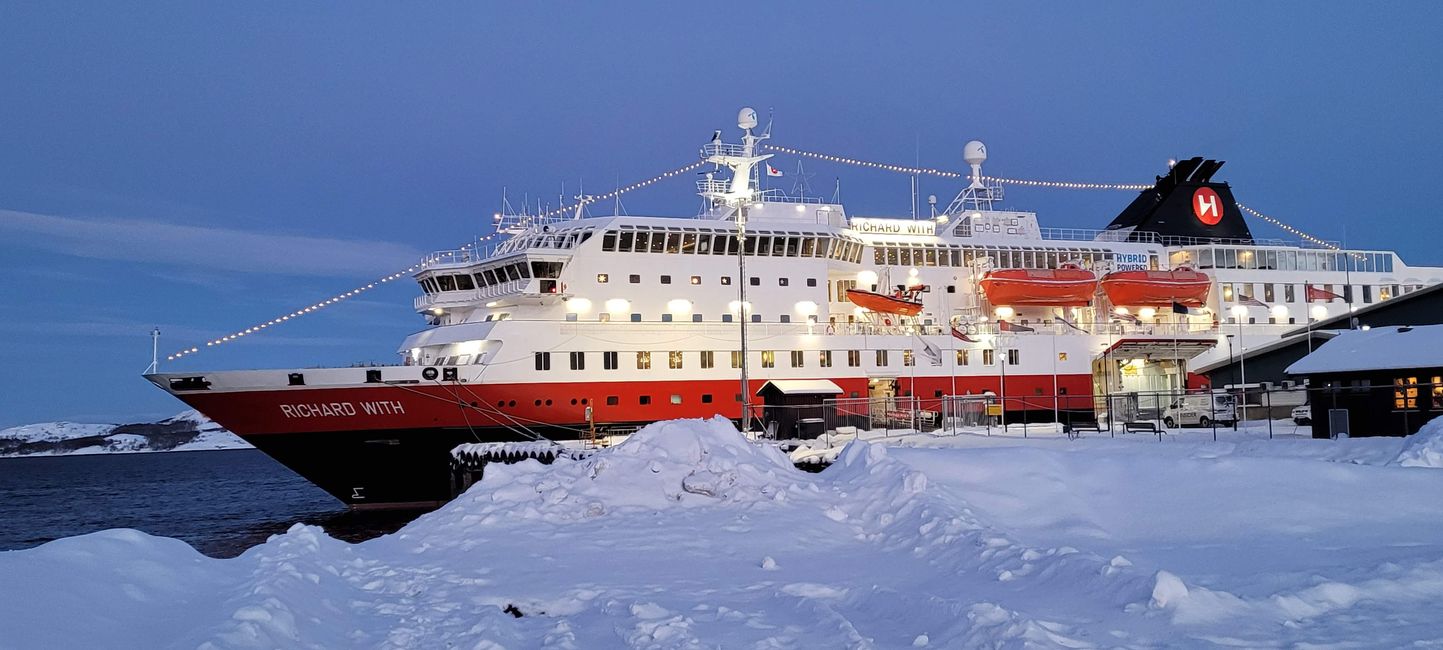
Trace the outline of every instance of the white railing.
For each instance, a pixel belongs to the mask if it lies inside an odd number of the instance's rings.
[[[739,144],[715,143],[709,143],[701,147],[700,154],[701,158],[708,158],[714,156],[721,156],[742,157],[746,156],[746,150],[744,146]]]

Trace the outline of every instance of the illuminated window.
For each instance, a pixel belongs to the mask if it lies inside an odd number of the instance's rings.
[[[1067,352],[1059,352],[1057,356],[1059,362],[1063,362],[1067,361]]]
[[[968,349],[955,350],[956,361],[956,365],[968,365],[970,355]]]
[[[736,369],[740,368],[742,364],[742,353],[739,351],[730,351],[731,364],[731,368]]]
[[[1394,410],[1416,410],[1417,406],[1418,390],[1416,377],[1409,377],[1405,378],[1395,378],[1394,383]]]
[[[700,352],[700,358],[701,368],[706,369],[710,369],[714,367],[714,351],[707,350]]]
[[[683,365],[683,353],[680,351],[670,351],[668,354],[668,365],[670,369],[682,369]]]
[[[596,279],[598,283],[609,283],[609,274],[601,273],[602,274],[597,274]]]
[[[820,367],[832,367],[832,350],[823,350],[819,352],[819,363]]]
[[[775,355],[774,351],[767,350],[761,352],[761,362],[763,368],[775,368]]]
[[[803,367],[804,363],[804,352],[799,350],[795,350],[790,353],[791,361],[791,367],[797,368],[798,367]]]
[[[984,349],[982,352],[982,365],[992,365],[995,361],[995,351],[992,349]]]
[[[909,349],[910,350],[903,350],[903,366],[911,366],[915,365],[915,360],[914,356],[913,351]]]
[[[875,350],[875,365],[878,367],[884,367],[888,365],[888,357],[887,350]]]
[[[641,351],[636,353],[637,369],[644,370],[651,368],[651,353],[648,351]]]
[[[1437,376],[1431,377],[1431,394],[1432,410],[1443,410],[1443,377]]]
[[[695,285],[701,285],[701,276],[695,276],[690,276],[690,284]]]

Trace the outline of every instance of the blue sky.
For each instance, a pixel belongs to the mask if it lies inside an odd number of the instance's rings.
[[[989,173],[1022,178],[1144,182],[1163,170],[1167,158],[1205,155],[1230,161],[1219,175],[1232,183],[1239,200],[1322,236],[1397,250],[1410,262],[1440,264],[1432,184],[1442,176],[1441,3],[1075,3],[640,3],[56,3],[0,3],[0,337],[0,426],[59,419],[119,420],[170,415],[183,407],[138,377],[149,361],[148,330],[159,324],[167,351],[263,321],[406,266],[424,251],[453,247],[485,232],[502,191],[554,198],[562,184],[600,190],[689,162],[714,128],[732,128],[739,105],[775,111],[776,143],[873,159],[959,168],[961,144],[976,137],[989,143]],[[421,325],[409,308],[415,287],[406,281],[182,362],[174,368],[286,367],[391,360],[398,340]],[[1132,198],[1127,193],[1013,189],[1008,205],[1037,211],[1048,226],[1101,227]],[[910,203],[907,177],[810,163],[818,187],[842,179],[842,197],[853,214],[905,214]],[[697,204],[686,180],[626,196],[631,213],[692,214]],[[922,191],[949,200],[957,184],[924,178]],[[1260,237],[1280,234],[1254,223]]]

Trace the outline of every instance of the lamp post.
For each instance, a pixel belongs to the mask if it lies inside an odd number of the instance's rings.
[[[1224,334],[1228,344],[1229,356],[1230,378],[1236,381],[1237,379],[1237,375],[1233,369],[1233,341],[1234,335],[1230,334]],[[1236,432],[1238,426],[1238,418],[1236,412],[1235,412],[1233,420],[1233,427]]]

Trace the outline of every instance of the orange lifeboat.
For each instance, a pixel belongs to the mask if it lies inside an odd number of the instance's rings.
[[[1174,302],[1191,307],[1200,307],[1204,305],[1210,292],[1212,281],[1208,275],[1185,267],[1181,267],[1168,271],[1133,270],[1108,273],[1101,281],[1102,288],[1112,303],[1121,306],[1169,306]]]
[[[922,310],[922,303],[914,298],[914,294],[898,292],[894,295],[886,295],[858,289],[848,289],[846,293],[848,300],[860,307],[881,313],[897,314],[905,316],[917,316]]]
[[[995,305],[1022,305],[1080,307],[1089,304],[1096,289],[1097,277],[1093,272],[1070,264],[1056,269],[1000,269],[987,272],[979,283],[989,302]]]

